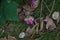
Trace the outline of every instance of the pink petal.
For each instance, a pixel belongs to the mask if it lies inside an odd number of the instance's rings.
[[[25,18],[24,21],[27,21],[29,19]]]
[[[30,22],[28,21],[25,22],[28,24],[30,24]]]
[[[29,22],[28,18],[25,18],[24,20],[28,25],[29,23]]]
[[[32,18],[29,18],[30,25],[31,24],[33,24],[34,18],[30,17]]]

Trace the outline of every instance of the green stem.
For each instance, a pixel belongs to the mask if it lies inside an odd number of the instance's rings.
[[[43,6],[43,0],[41,1],[41,5],[40,16],[41,18]]]
[[[53,4],[51,10],[49,9],[46,3],[46,2],[43,1],[43,2],[50,13],[49,16],[50,16],[54,8],[55,2],[55,0],[53,2]]]
[[[50,12],[50,10],[47,5],[46,2],[43,1],[43,2],[45,5],[48,11]]]
[[[53,2],[53,3],[49,16],[52,14],[54,8],[55,2],[55,0]]]

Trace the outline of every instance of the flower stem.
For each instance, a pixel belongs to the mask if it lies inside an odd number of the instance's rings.
[[[41,1],[41,5],[40,16],[41,18],[43,6],[43,0]]]
[[[43,2],[50,13],[49,16],[51,15],[54,8],[55,2],[55,0],[53,2],[53,4],[51,10],[49,9],[46,3],[46,2],[43,1]]]
[[[54,8],[55,2],[55,0],[53,2],[53,3],[49,16],[52,14]]]

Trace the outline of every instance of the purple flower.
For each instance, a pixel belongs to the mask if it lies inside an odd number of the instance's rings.
[[[32,17],[30,17],[29,20],[30,23],[33,24],[34,18]]]
[[[35,3],[40,1],[38,0],[32,0],[31,3],[31,8],[35,8],[39,5],[35,5],[39,3]]]
[[[31,8],[35,8],[35,7],[34,3],[31,3]]]
[[[25,18],[24,21],[28,24],[33,24],[34,20],[34,18],[32,17],[28,17],[30,18]]]

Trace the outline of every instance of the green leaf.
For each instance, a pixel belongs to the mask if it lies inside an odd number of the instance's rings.
[[[9,4],[7,0],[6,1],[2,1],[3,3],[4,12],[3,10],[6,20],[16,21],[20,21],[18,20],[18,16],[17,9],[18,5],[15,1],[11,1]]]

